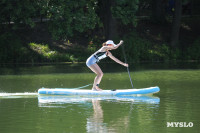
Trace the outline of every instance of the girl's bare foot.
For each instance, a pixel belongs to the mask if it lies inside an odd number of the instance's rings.
[[[102,89],[97,86],[96,87],[97,92],[98,91],[102,91]]]
[[[96,87],[91,89],[94,91],[102,91],[102,89],[100,89],[100,88],[96,86]]]
[[[95,88],[92,88],[92,91],[99,91]]]

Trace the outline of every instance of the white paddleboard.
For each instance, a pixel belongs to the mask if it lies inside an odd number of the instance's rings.
[[[83,89],[73,89],[57,88],[41,88],[38,90],[38,94],[51,95],[92,95],[97,96],[95,95],[99,96],[97,95],[106,96],[117,96],[130,95],[147,94],[151,94],[156,93],[160,91],[160,89],[157,85],[156,87],[152,87],[139,89],[120,89],[115,91],[109,90],[96,91]]]

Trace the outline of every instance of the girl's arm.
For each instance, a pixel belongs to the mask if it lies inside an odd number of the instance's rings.
[[[123,40],[120,40],[119,44],[116,45],[112,47],[108,46],[103,46],[103,48],[105,51],[110,50],[117,49],[122,43],[123,45]]]
[[[113,48],[116,49],[122,44],[123,44],[123,40],[120,40],[119,44],[118,44]]]
[[[128,64],[122,62],[112,55],[111,52],[107,51],[109,57],[116,62],[126,67],[128,67]]]

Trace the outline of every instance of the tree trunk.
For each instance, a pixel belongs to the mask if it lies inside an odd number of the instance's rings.
[[[167,4],[161,0],[152,0],[152,13],[153,21],[157,22],[158,23],[164,23],[166,21],[165,16],[165,6],[163,5]]]
[[[113,40],[117,35],[117,23],[116,19],[112,16],[111,7],[111,6],[115,6],[115,1],[111,0],[110,13],[109,28],[108,39]]]
[[[110,39],[110,40],[115,38],[117,35],[117,24],[116,19],[112,17],[111,7],[115,5],[115,1],[111,0],[102,1],[100,0],[99,3],[100,9],[99,14],[101,19],[102,19],[104,30],[105,37],[106,39]]]
[[[173,17],[172,28],[171,37],[171,41],[170,43],[172,47],[176,47],[177,43],[178,45],[179,38],[179,34],[181,22],[182,8],[182,0],[175,0],[175,12]]]

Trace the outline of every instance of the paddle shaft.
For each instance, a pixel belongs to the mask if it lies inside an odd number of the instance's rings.
[[[122,51],[124,56],[125,62],[126,64],[127,62],[127,60],[124,48],[124,45],[122,45]],[[130,83],[131,81],[132,88],[134,88],[133,85],[130,73],[129,68],[130,67],[127,67],[127,71],[129,75]]]

